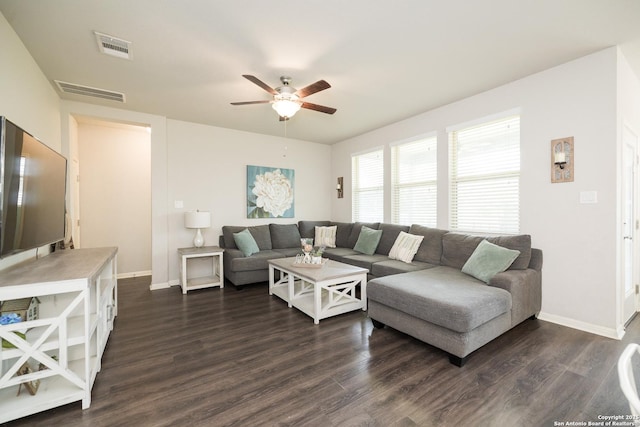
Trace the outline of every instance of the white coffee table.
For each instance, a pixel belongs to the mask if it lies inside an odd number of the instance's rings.
[[[314,323],[318,324],[320,320],[326,318],[356,310],[366,311],[367,307],[366,289],[367,279],[367,269],[329,260],[320,268],[294,266],[295,257],[269,260],[269,294],[277,296],[287,302],[289,307],[293,306],[314,319]],[[357,296],[356,288],[360,284],[360,297]],[[276,270],[280,271],[280,278],[276,281]]]

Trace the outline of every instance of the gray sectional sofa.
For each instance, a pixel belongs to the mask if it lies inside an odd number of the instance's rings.
[[[325,221],[301,221],[297,224],[273,224],[254,226],[224,226],[219,245],[225,249],[223,258],[225,276],[235,287],[268,280],[268,260],[300,254],[300,238],[314,238],[316,226],[337,226],[336,248],[325,248],[324,257],[368,269],[368,315],[378,329],[386,325],[448,352],[451,363],[462,366],[472,352],[527,319],[538,315],[541,305],[541,283],[542,251],[531,247],[531,239],[529,235],[506,236],[479,236],[462,234],[416,225],[409,226],[381,223],[345,223]],[[461,271],[482,240],[519,252],[508,269],[495,275],[485,282]],[[411,263],[389,258],[389,253],[401,231],[424,237]],[[354,250],[363,226],[383,232],[374,254],[367,255]],[[233,234],[249,229],[260,251],[247,257],[236,246]]]

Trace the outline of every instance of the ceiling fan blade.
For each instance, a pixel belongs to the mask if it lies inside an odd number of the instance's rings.
[[[244,75],[242,76],[257,85],[272,95],[276,95],[278,94],[275,89],[272,88],[265,83],[260,80],[256,77],[251,75]]]
[[[241,105],[260,104],[270,103],[273,101],[269,100],[259,100],[261,101],[256,101],[238,102],[231,102],[231,105]]]
[[[316,82],[303,88],[296,91],[294,94],[300,98],[303,98],[310,95],[329,88],[332,86],[324,80],[320,80]]]
[[[303,108],[309,109],[321,112],[328,114],[334,114],[337,110],[337,109],[316,104],[305,102],[303,102],[301,106]]]

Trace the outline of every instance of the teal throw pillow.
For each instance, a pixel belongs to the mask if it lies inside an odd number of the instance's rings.
[[[373,255],[379,244],[382,234],[382,230],[374,230],[366,226],[362,226],[358,239],[353,249],[358,252],[368,255]]]
[[[254,238],[248,229],[244,229],[243,231],[237,233],[233,233],[233,237],[236,245],[243,253],[245,256],[249,256],[260,251],[258,246]]]
[[[508,249],[491,243],[486,240],[482,240],[470,257],[462,267],[462,272],[472,276],[488,284],[495,275],[508,269],[514,261],[519,255],[521,251]]]

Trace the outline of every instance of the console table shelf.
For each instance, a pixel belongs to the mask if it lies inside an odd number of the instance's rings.
[[[101,359],[117,313],[117,247],[59,251],[39,259],[25,262],[0,272],[0,301],[37,297],[39,301],[39,318],[24,322],[0,326],[0,338],[12,344],[13,348],[0,348],[0,424],[5,422],[76,401],[82,401],[82,409],[88,408],[91,403],[91,390],[96,377],[101,368]],[[31,372],[20,376],[17,372],[27,364]],[[37,388],[33,396],[25,385]],[[24,339],[14,332],[25,333]]]

